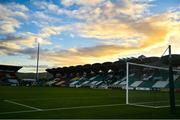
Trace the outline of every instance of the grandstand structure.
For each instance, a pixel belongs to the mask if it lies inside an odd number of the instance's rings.
[[[138,64],[142,64],[154,66],[168,67],[168,56],[165,56],[161,58],[157,57],[149,57],[141,56],[137,58],[118,59],[120,60],[113,62],[106,62],[101,64],[99,63],[82,65],[66,67],[61,67],[49,69],[46,69],[46,71],[53,75],[53,78],[45,84],[48,86],[63,86],[74,87],[78,88],[81,87],[100,88],[105,89],[112,88],[116,88],[125,89],[126,87],[126,63],[129,62]],[[129,76],[129,89],[144,90],[158,90],[164,88],[168,88],[169,83],[168,80],[168,76],[167,72],[169,71],[163,73],[163,77],[162,78],[162,73],[158,72],[158,70],[154,71],[155,70],[142,69],[144,70],[139,71],[138,67],[135,66],[131,68]],[[173,59],[173,65],[177,70],[180,65],[180,56],[178,55],[172,55]],[[175,80],[175,87],[180,88],[180,77],[178,74],[174,76]]]
[[[23,67],[21,66],[16,66],[4,65],[0,65],[0,85],[9,85],[14,86],[19,85],[19,80],[16,74],[18,70],[19,70]]]
[[[114,62],[97,63],[91,64],[63,67],[49,69],[45,70],[54,76],[47,81],[46,81],[41,85],[51,86],[53,87],[8,87],[4,86],[0,87],[1,91],[8,91],[5,93],[1,92],[1,106],[0,113],[0,118],[32,118],[32,116],[36,116],[35,118],[57,118],[65,116],[65,118],[73,118],[75,114],[79,118],[94,118],[85,116],[89,114],[100,117],[104,115],[106,116],[102,118],[122,118],[156,118],[154,117],[163,118],[179,118],[180,94],[180,73],[178,69],[180,65],[180,55],[172,55],[172,61],[174,67],[173,74],[176,91],[175,90],[177,114],[168,114],[170,104],[169,93],[169,85],[168,56],[158,57],[148,57],[142,56],[135,58],[120,59]],[[34,84],[38,86],[42,84]],[[106,90],[99,90],[101,89],[108,89]],[[131,110],[134,112],[129,112]]]

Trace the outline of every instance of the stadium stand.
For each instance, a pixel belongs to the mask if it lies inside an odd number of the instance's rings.
[[[144,88],[150,88],[151,90],[152,86],[156,83],[156,81],[150,80],[148,81],[144,81],[137,87]]]
[[[133,82],[130,86],[135,88],[139,86],[143,81],[137,81]]]
[[[15,86],[20,85],[21,81],[20,80],[17,76],[16,74],[18,70],[22,68],[21,66],[16,66],[4,65],[0,65],[0,85],[8,85]]]
[[[54,80],[50,81],[49,80],[46,84],[46,85],[51,86],[53,86],[54,82],[55,83],[57,82]]]
[[[76,87],[76,83],[77,84],[80,82],[78,81],[73,81],[75,82],[71,82],[69,85],[69,87]]]
[[[156,88],[165,88],[168,84],[170,82],[166,81],[160,81],[162,80],[158,81],[151,87]]]
[[[50,73],[54,76],[54,79],[52,79],[46,83],[49,86],[59,86],[80,87],[101,88],[105,89],[110,88],[118,88],[125,89],[126,83],[126,61],[141,64],[145,64],[149,65],[167,67],[166,62],[163,57],[164,63],[157,57],[149,57],[141,56],[137,58],[133,58],[119,59],[119,61],[111,62],[106,62],[101,64],[99,63],[82,65],[74,66],[59,68],[47,69],[46,71]],[[129,81],[130,89],[143,90],[150,90],[156,88],[161,89],[159,88],[164,88],[168,87],[168,71],[164,72],[157,70],[153,70],[146,68],[147,69],[142,69],[143,73],[142,75],[141,71],[138,71],[139,67],[133,67],[131,71],[130,70]],[[180,78],[179,74],[174,76],[175,82],[175,86],[180,87]],[[180,64],[176,59],[174,65],[177,68]],[[60,80],[56,80],[57,74],[61,74],[59,78],[64,78]],[[176,57],[177,59],[177,55],[175,55]]]

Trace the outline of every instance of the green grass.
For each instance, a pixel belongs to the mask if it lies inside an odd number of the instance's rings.
[[[4,87],[0,86],[0,119],[9,118],[23,119],[28,118],[40,118],[44,119],[49,118],[78,118],[76,119],[85,118],[97,119],[99,118],[103,119],[108,118],[108,119],[112,118],[116,119],[117,118],[180,118],[180,107],[177,107],[177,111],[176,115],[170,114],[169,108],[154,108],[140,107],[129,105],[125,105],[125,91],[119,90],[120,89],[112,90],[108,89],[108,90],[95,89],[81,88],[68,88],[46,87]],[[149,96],[143,96],[144,92],[137,91],[132,94],[133,98],[139,99],[140,103],[141,101],[147,99],[151,99],[153,95]],[[37,108],[42,109],[42,111],[38,111],[31,108],[10,103],[4,100],[9,100],[15,102]],[[94,107],[97,105],[111,105],[113,104],[123,104],[121,105],[108,106],[104,106]],[[93,107],[87,107],[79,108],[79,106],[95,106]],[[159,97],[159,95],[164,94],[164,93],[157,93]],[[14,112],[22,111],[19,113],[14,113]],[[53,108],[58,108],[56,110]]]

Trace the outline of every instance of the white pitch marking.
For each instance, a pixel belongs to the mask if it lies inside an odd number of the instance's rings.
[[[23,113],[36,112],[40,110],[25,110],[23,111],[16,111],[8,112],[4,112],[0,113],[0,115],[7,114],[12,114],[19,113]]]
[[[134,105],[135,104],[145,104],[148,103],[146,104],[151,103],[160,103],[169,102],[167,101],[155,101],[151,102],[140,102],[130,103]]]
[[[143,107],[152,108],[158,108],[156,107],[146,105],[142,105],[138,104],[140,105],[136,104],[127,104],[130,105],[139,107]]]
[[[155,108],[166,108],[171,106],[158,106]],[[176,106],[180,106],[180,105],[176,105]]]
[[[99,105],[85,106],[70,107],[55,108],[49,109],[32,110],[20,111],[8,112],[4,112],[0,113],[0,114],[4,115],[2,114],[10,114],[23,113],[38,112],[53,111],[63,110],[74,109],[78,109],[89,108],[104,107],[119,106],[126,106],[131,105],[140,107],[155,108],[161,108],[161,106],[158,107],[156,107],[144,105],[129,104],[109,104],[105,105]],[[163,107],[169,107],[167,106],[162,106]]]
[[[146,104],[151,103],[159,103],[170,102],[168,101],[155,101],[153,102],[141,102],[133,103],[129,103],[129,105],[131,105],[143,107],[156,108],[166,108],[171,106],[166,105],[162,106],[164,105],[160,106],[162,105],[155,106],[147,105],[142,105],[144,104],[148,103]],[[179,104],[175,106],[180,106]],[[176,101],[180,101],[180,100],[176,100]]]
[[[9,100],[3,100],[6,102],[10,103],[21,106],[29,108],[40,111],[43,109],[41,109],[27,105],[16,102]]]
[[[102,107],[118,106],[122,106],[127,104],[108,104],[106,105],[99,105],[85,106],[72,107],[68,107],[56,108],[48,109],[34,110],[19,111],[9,112],[4,112],[0,113],[1,114],[9,114],[24,113],[37,112],[52,111],[62,110],[75,109],[91,108]]]

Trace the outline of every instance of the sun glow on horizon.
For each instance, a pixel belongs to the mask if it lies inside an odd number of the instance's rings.
[[[67,66],[83,64],[90,64],[98,62],[115,61],[122,57],[137,56],[143,55],[148,56],[160,56],[171,40],[173,53],[178,54],[180,50],[179,46],[180,44],[180,1],[167,0],[165,4],[163,0],[91,0],[93,1],[85,0],[60,0],[56,1],[54,0],[46,1],[48,0],[38,1],[37,0],[17,1],[10,0],[8,1],[0,2],[0,16],[1,21],[0,32],[0,64],[25,65],[36,65],[36,45],[35,41],[41,41],[40,54],[40,65],[45,65],[50,67],[55,66]],[[31,69],[30,72],[34,72],[34,69]]]

